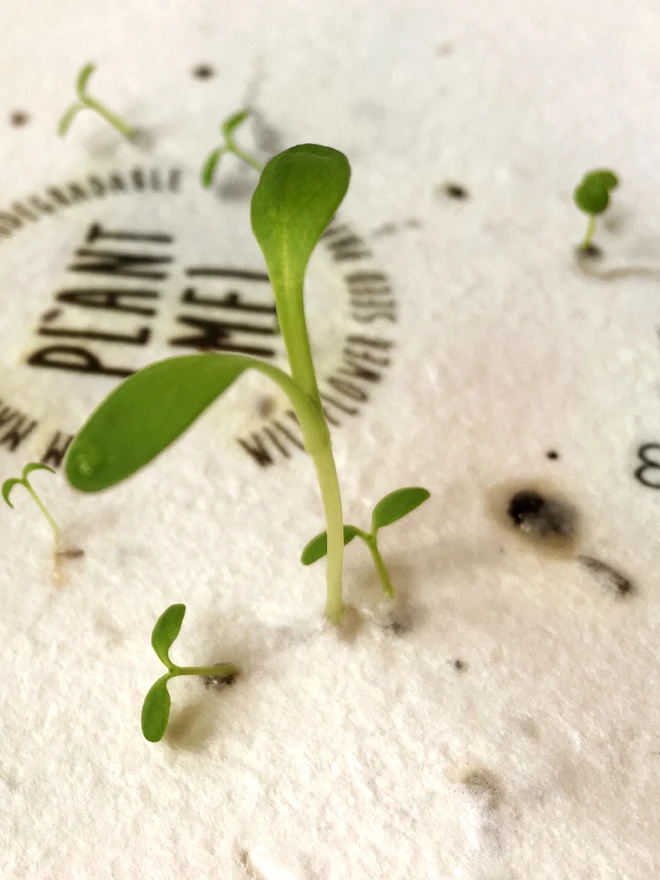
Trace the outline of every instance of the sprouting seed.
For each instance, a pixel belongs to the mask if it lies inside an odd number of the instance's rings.
[[[7,505],[13,509],[15,507],[10,500],[10,495],[13,488],[19,484],[25,487],[47,520],[53,531],[54,535],[56,553],[59,553],[60,541],[60,531],[58,526],[54,519],[48,511],[29,481],[28,475],[35,470],[45,470],[55,474],[54,470],[45,464],[33,462],[26,465],[23,469],[21,478],[11,478],[4,481],[2,485],[2,496]]]
[[[225,141],[224,145],[212,151],[207,158],[202,168],[201,177],[203,186],[207,188],[211,185],[216,167],[221,156],[226,153],[232,153],[260,172],[263,170],[263,166],[248,154],[237,146],[233,137],[235,130],[249,117],[249,111],[243,110],[228,117],[221,126],[221,132]]]
[[[430,497],[429,491],[420,487],[406,487],[390,493],[378,502],[373,510],[371,529],[368,533],[352,525],[344,525],[344,546],[358,536],[364,541],[372,556],[385,595],[389,598],[395,598],[395,591],[379,549],[377,536],[379,529],[400,520],[419,506]],[[312,539],[305,547],[301,555],[302,565],[309,565],[324,557],[327,553],[327,532],[324,531]]]
[[[144,700],[141,715],[141,726],[144,737],[151,742],[159,742],[165,733],[169,719],[171,700],[167,686],[168,681],[172,678],[185,675],[194,675],[232,680],[240,672],[234,664],[225,663],[204,667],[179,667],[170,660],[169,650],[179,634],[186,611],[186,606],[182,604],[173,604],[166,609],[157,621],[152,632],[151,644],[155,652],[168,671],[155,682],[149,690]]]
[[[88,63],[81,70],[76,80],[75,87],[79,100],[70,106],[61,117],[58,127],[58,134],[63,137],[67,132],[75,116],[83,109],[90,109],[95,111],[127,138],[131,138],[136,134],[135,129],[131,127],[99,101],[89,96],[86,91],[88,81],[96,68],[96,64]]]
[[[593,250],[592,241],[596,224],[596,217],[608,208],[610,196],[610,191],[617,187],[619,183],[617,175],[610,170],[594,170],[584,175],[583,179],[574,191],[574,200],[576,205],[580,210],[589,215],[589,220],[586,235],[579,249],[584,252],[589,252]]]

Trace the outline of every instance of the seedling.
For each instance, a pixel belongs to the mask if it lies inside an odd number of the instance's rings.
[[[87,63],[81,70],[76,80],[75,87],[79,100],[70,106],[61,117],[58,127],[58,134],[63,137],[68,131],[74,118],[81,110],[88,109],[94,110],[113,126],[124,136],[129,139],[135,135],[135,129],[131,127],[99,101],[89,96],[86,91],[87,84],[96,67],[93,63]]]
[[[595,170],[586,174],[581,182],[574,191],[574,200],[576,205],[580,210],[589,215],[589,220],[586,234],[579,250],[588,253],[593,252],[594,248],[592,241],[596,225],[596,217],[608,208],[610,196],[610,191],[618,186],[619,182],[618,177],[611,170]]]
[[[201,176],[203,186],[207,188],[211,185],[216,167],[221,156],[226,153],[232,153],[260,172],[263,170],[263,166],[237,146],[233,138],[234,131],[245,121],[249,114],[247,109],[234,114],[226,119],[220,128],[225,142],[224,145],[212,151],[207,158],[203,166]]]
[[[360,537],[364,541],[372,556],[385,595],[389,598],[395,598],[395,591],[378,547],[378,530],[403,518],[419,506],[431,496],[427,489],[417,487],[409,487],[394,491],[380,500],[373,509],[372,516],[371,529],[368,533],[351,524],[344,525],[344,547],[356,537]],[[306,567],[327,555],[327,532],[324,531],[312,539],[306,546],[301,555],[301,561]]]
[[[255,369],[272,379],[288,396],[300,425],[306,449],[314,460],[326,521],[327,559],[325,616],[333,623],[339,623],[343,615],[342,574],[344,527],[339,485],[328,426],[321,404],[306,325],[303,298],[304,275],[313,250],[345,196],[350,178],[350,167],[345,155],[331,148],[310,144],[297,146],[278,155],[267,164],[251,201],[252,230],[263,252],[275,298],[277,314],[292,374],[248,356],[221,353],[186,355],[155,363],[137,372],[116,387],[94,413],[73,440],[66,459],[65,472],[71,484],[82,491],[95,492],[116,485],[148,464],[177,438],[247,369]],[[387,524],[385,514],[376,526]]]
[[[35,470],[45,470],[55,474],[54,470],[46,465],[41,463],[32,462],[26,465],[23,469],[21,478],[11,478],[4,481],[2,485],[2,496],[7,505],[13,510],[14,506],[10,500],[10,495],[13,488],[19,484],[25,487],[36,503],[48,522],[53,531],[55,542],[55,548],[56,554],[59,554],[60,542],[60,531],[58,525],[50,514],[34,489],[28,479],[28,475]]]
[[[230,681],[238,674],[239,670],[232,664],[227,663],[214,665],[207,667],[179,667],[170,660],[169,650],[179,634],[186,610],[186,606],[182,604],[173,604],[166,609],[157,621],[152,632],[151,644],[155,652],[168,671],[155,682],[149,690],[144,700],[141,715],[141,726],[144,737],[151,742],[159,742],[165,733],[169,719],[171,700],[167,686],[169,680],[177,676],[190,675],[212,676]]]

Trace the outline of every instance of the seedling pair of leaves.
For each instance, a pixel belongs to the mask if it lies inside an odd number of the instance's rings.
[[[169,656],[170,649],[179,634],[186,611],[186,606],[182,604],[173,604],[166,609],[157,621],[152,632],[151,644],[156,654],[168,671],[155,682],[149,690],[144,700],[141,715],[141,726],[144,737],[151,742],[159,742],[165,733],[168,724],[171,706],[171,700],[167,685],[170,679],[183,675],[212,676],[230,683],[240,671],[232,664],[226,663],[203,667],[181,667],[173,663]]]
[[[261,173],[264,167],[248,154],[236,145],[234,138],[234,132],[249,117],[249,111],[243,110],[228,117],[221,126],[221,131],[224,140],[224,144],[211,152],[204,163],[201,174],[202,185],[206,188],[211,186],[216,168],[221,157],[225,154],[233,154]]]
[[[371,554],[385,594],[388,598],[395,598],[395,591],[384,563],[378,545],[378,532],[381,528],[390,525],[408,515],[430,497],[428,490],[420,487],[407,487],[388,494],[376,504],[372,513],[371,529],[368,533],[357,527],[349,524],[344,526],[344,546],[348,545],[355,537],[361,537]],[[310,565],[327,555],[327,532],[324,531],[311,540],[302,551],[301,560],[304,565]]]
[[[597,216],[603,213],[609,205],[611,191],[618,186],[619,182],[617,175],[610,170],[595,170],[586,174],[581,182],[574,191],[574,201],[578,208],[590,217],[585,238],[580,246],[580,250],[587,253],[595,251],[592,241],[595,230]]]
[[[10,495],[13,489],[17,485],[22,485],[29,493],[48,522],[54,534],[56,554],[59,553],[60,543],[60,531],[58,525],[41,500],[28,479],[29,474],[37,470],[45,470],[54,474],[54,470],[45,464],[33,462],[26,465],[23,469],[21,478],[11,478],[4,481],[1,490],[3,499],[8,506],[13,509],[15,507],[10,500]]]
[[[130,140],[137,132],[118,116],[110,111],[105,105],[87,94],[87,85],[96,68],[96,64],[88,63],[81,70],[75,82],[75,89],[79,99],[67,109],[61,118],[58,127],[58,134],[63,137],[68,131],[73,120],[81,110],[88,109],[95,111],[124,136]]]

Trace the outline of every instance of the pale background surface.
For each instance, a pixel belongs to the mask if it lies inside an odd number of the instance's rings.
[[[659,265],[660,127],[660,8],[653,2],[340,2],[51,3],[3,0],[0,64],[3,208],[50,184],[134,163],[137,152],[91,115],[81,116],[63,142],[53,134],[76,71],[89,58],[100,64],[89,90],[155,134],[148,162],[196,167],[216,141],[219,121],[247,101],[279,135],[282,147],[310,140],[344,149],[353,165],[353,182],[342,216],[365,236],[395,288],[400,313],[393,366],[361,414],[334,434],[348,517],[364,523],[373,502],[397,485],[426,484],[433,500],[382,540],[411,612],[412,628],[398,638],[367,623],[352,643],[318,629],[324,573],[300,567],[297,554],[322,523],[311,466],[301,455],[262,471],[220,430],[214,413],[147,473],[105,496],[81,499],[46,475],[34,478],[68,535],[87,552],[60,589],[49,581],[48,534],[26,497],[3,514],[0,824],[3,878],[365,880],[410,878],[651,880],[659,868],[658,589],[660,497],[634,479],[639,444],[660,440],[659,282],[651,276],[598,283],[577,271],[571,252],[586,224],[571,203],[572,188],[586,168],[607,165],[621,173],[610,230],[600,227],[599,240],[617,265]],[[584,520],[583,548],[626,571],[638,589],[619,600],[576,565],[526,551],[488,512],[489,486],[543,478],[574,500]],[[18,350],[55,286],[43,243],[51,233],[71,250],[81,232],[47,219],[1,243],[5,312],[1,398],[49,415],[42,396],[66,392],[67,373],[36,390],[26,381]],[[246,672],[233,688],[217,696],[192,679],[174,682],[172,728],[160,746],[145,744],[139,733],[140,700],[161,669],[148,643],[155,617],[175,600],[188,603],[188,615],[173,654],[182,664],[235,659]],[[373,594],[374,582],[363,547],[348,548],[345,582],[356,603]],[[14,455],[0,450],[1,477],[13,476],[35,451],[27,445]],[[434,193],[448,179],[466,185],[472,198],[456,203]],[[43,291],[11,299],[19,264]],[[99,381],[75,402],[80,419],[109,388]],[[247,235],[247,198],[226,206]],[[216,77],[201,83],[189,74],[200,61],[214,65]],[[7,116],[20,107],[32,117],[25,128],[10,128]],[[387,221],[397,233],[372,236]],[[250,179],[228,162],[226,175]]]

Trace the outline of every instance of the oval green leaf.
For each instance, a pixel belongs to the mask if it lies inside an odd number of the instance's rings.
[[[171,669],[173,665],[169,657],[169,649],[178,636],[186,611],[186,606],[182,604],[173,604],[166,609],[158,619],[152,632],[151,644],[155,652],[163,664]]]
[[[199,354],[179,357],[155,363],[135,373],[115,388],[91,416],[72,442],[65,463],[65,476],[72,486],[84,492],[95,492],[111,487],[131,476],[151,461],[183,433],[200,414],[248,368],[259,370],[275,381],[289,397],[304,432],[311,436],[318,419],[317,411],[310,400],[287,374],[277,368],[256,359],[239,355]]]
[[[221,130],[226,140],[230,141],[233,133],[247,118],[250,112],[246,110],[242,110],[230,116],[223,122]]]
[[[202,169],[201,176],[202,185],[206,188],[210,187],[216,167],[221,156],[225,150],[224,148],[218,148],[211,152],[205,162]]]
[[[62,137],[66,134],[70,127],[73,120],[78,113],[79,112],[84,109],[84,105],[77,103],[67,109],[61,118],[58,125],[58,135]]]
[[[430,491],[420,487],[410,487],[401,489],[388,494],[376,504],[372,516],[372,533],[378,529],[393,523],[404,517],[420,505],[430,497]]]
[[[144,700],[141,713],[141,726],[144,737],[150,742],[157,742],[161,740],[167,728],[171,705],[171,699],[167,687],[169,677],[167,674],[154,683],[148,692]]]
[[[593,171],[586,174],[581,182],[574,191],[574,200],[578,208],[589,215],[596,215],[605,211],[609,204],[609,191],[619,185],[618,177],[610,170],[603,169]]]
[[[251,202],[251,217],[252,229],[264,256],[276,299],[284,338],[288,339],[288,317],[291,310],[300,315],[302,308],[303,280],[307,264],[312,252],[346,194],[350,179],[350,167],[345,154],[331,148],[312,144],[306,144],[293,147],[277,155],[266,164]]]
[[[22,483],[22,480],[14,478],[11,478],[4,481],[2,485],[2,496],[4,500],[9,507],[13,509],[14,507],[10,500],[9,496],[12,489],[17,483]]]
[[[312,539],[304,548],[301,555],[301,560],[302,564],[307,566],[317,561],[327,555],[327,532],[324,531]],[[344,525],[344,545],[348,545],[359,532],[356,527],[349,525]]]
[[[88,82],[96,67],[95,63],[87,63],[81,70],[76,81],[76,89],[81,100],[85,100],[85,90]]]

